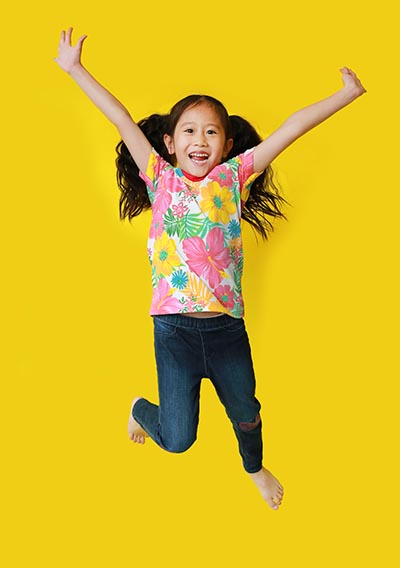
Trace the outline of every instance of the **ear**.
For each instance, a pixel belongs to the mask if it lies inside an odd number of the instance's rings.
[[[226,141],[224,149],[224,157],[226,157],[229,153],[231,150],[233,146],[233,139],[231,138]]]
[[[163,139],[166,147],[170,155],[176,154],[175,153],[175,149],[173,139],[170,135],[166,134],[164,134]]]

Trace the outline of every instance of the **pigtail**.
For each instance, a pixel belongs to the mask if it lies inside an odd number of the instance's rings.
[[[252,184],[249,196],[242,210],[242,219],[247,222],[261,235],[263,239],[267,239],[268,235],[274,228],[270,219],[275,217],[282,218],[286,218],[281,209],[283,205],[288,203],[279,193],[280,189],[274,177],[274,170],[270,164],[259,177],[258,176]],[[255,129],[248,121],[241,117],[233,114],[230,118],[232,137],[234,142],[231,150],[228,156],[228,159],[232,158],[261,143],[262,139]]]
[[[179,118],[186,108],[204,102],[212,105],[218,113],[224,128],[227,139],[232,138],[234,142],[227,159],[232,158],[259,144],[262,140],[258,133],[248,121],[239,116],[235,115],[229,117],[224,106],[217,99],[204,95],[191,95],[175,104],[168,115],[153,114],[137,123],[155,150],[169,163],[174,165],[173,158],[168,152],[163,139],[165,133],[173,134]],[[242,219],[247,222],[266,240],[273,227],[271,219],[277,217],[286,218],[282,211],[282,207],[286,202],[279,192],[279,187],[274,178],[274,172],[270,164],[266,169],[252,184],[249,197],[242,210]],[[117,183],[121,191],[119,209],[121,220],[126,218],[131,219],[151,207],[145,183],[139,175],[139,169],[124,142],[120,141],[116,148]]]
[[[118,186],[121,191],[119,206],[120,219],[122,220],[126,218],[131,219],[147,209],[152,208],[148,195],[145,182],[139,175],[139,169],[136,163],[133,159],[125,143],[121,140],[116,147],[117,156],[116,160],[117,172],[117,182]],[[153,147],[166,161],[170,162],[171,158],[163,141],[163,136],[167,129],[168,115],[153,114],[137,123]]]

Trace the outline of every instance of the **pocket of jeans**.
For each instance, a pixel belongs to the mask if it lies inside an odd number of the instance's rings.
[[[166,321],[164,321],[159,317],[155,318],[154,319],[154,330],[155,334],[166,335],[174,335],[176,332],[176,325]]]

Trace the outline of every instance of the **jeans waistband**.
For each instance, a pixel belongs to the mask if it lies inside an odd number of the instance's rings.
[[[191,317],[180,314],[167,314],[163,315],[156,315],[152,316],[154,320],[164,321],[172,325],[189,329],[206,330],[215,330],[223,328],[235,321],[243,321],[242,318],[234,318],[226,314],[224,314],[218,317],[202,318]]]

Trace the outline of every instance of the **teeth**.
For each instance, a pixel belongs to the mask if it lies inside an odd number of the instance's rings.
[[[192,153],[188,155],[192,158],[208,158],[208,155],[205,153]]]

